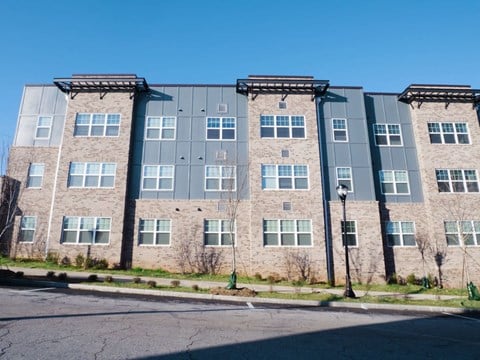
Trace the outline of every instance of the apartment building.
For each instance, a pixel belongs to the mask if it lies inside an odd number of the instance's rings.
[[[12,234],[1,241],[8,242],[11,257],[43,257],[52,252],[69,262],[79,255],[108,260],[111,266],[158,268],[179,272],[202,271],[230,272],[233,263],[242,274],[293,278],[309,276],[321,281],[344,282],[345,254],[342,239],[342,205],[334,189],[340,184],[348,185],[345,226],[353,281],[381,282],[393,274],[422,276],[430,274],[447,285],[456,286],[468,280],[480,282],[480,222],[478,174],[480,129],[477,108],[480,92],[467,86],[412,85],[400,93],[367,93],[360,87],[332,86],[329,81],[306,76],[250,76],[229,85],[207,85],[149,84],[146,79],[128,75],[80,75],[54,79],[53,84],[25,86],[7,173],[22,184],[18,198],[18,214]]]

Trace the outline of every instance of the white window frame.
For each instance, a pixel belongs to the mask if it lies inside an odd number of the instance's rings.
[[[385,229],[387,240],[387,247],[417,247],[415,232],[415,223],[412,221],[387,221],[385,224]],[[414,244],[405,244],[405,236],[413,236]],[[398,245],[391,241],[389,236],[398,236],[400,242]],[[408,231],[407,224],[412,227],[412,231]]]
[[[307,136],[306,124],[306,120],[304,115],[281,115],[262,114],[260,117],[260,138],[285,139],[305,139]],[[262,131],[267,129],[271,129],[273,136],[264,136]],[[288,136],[279,136],[279,130],[283,130],[288,132]],[[304,136],[294,136],[296,131],[299,131],[300,129]],[[286,119],[286,123],[280,123],[280,121],[285,121]],[[297,121],[302,122],[300,126]]]
[[[310,183],[309,180],[309,166],[304,164],[262,164],[261,168],[262,180],[262,189],[265,190],[308,191]],[[296,180],[306,179],[307,185],[305,188],[298,188],[295,186]],[[292,187],[287,188],[281,186],[281,179],[290,179]],[[306,174],[295,175],[296,169],[300,170],[300,168],[304,168],[306,170]],[[281,170],[285,169],[290,168],[290,175],[281,174],[281,171]],[[267,187],[268,180],[273,180],[275,184],[275,187]],[[267,174],[267,169],[273,170],[273,173],[268,172]]]
[[[401,125],[399,124],[377,123],[379,124],[373,124],[373,130],[375,142],[375,145],[381,147],[390,146],[395,147],[399,147],[403,146],[403,138],[402,134]],[[376,138],[381,136],[386,138],[386,144],[379,144]],[[392,144],[392,137],[395,137],[398,136],[400,140],[400,144]],[[398,133],[393,130],[398,128]]]
[[[19,242],[24,243],[33,243],[35,240],[35,235],[37,224],[37,217],[35,216],[22,216],[20,223],[20,225]],[[27,241],[23,240],[24,238],[24,232],[27,232],[31,233],[31,240]],[[32,220],[34,224],[29,224],[27,220]]]
[[[263,219],[263,243],[264,247],[313,247],[313,240],[312,219]],[[266,236],[271,235],[276,236],[277,244],[267,244]],[[282,240],[283,240],[283,236],[293,236],[294,244],[284,244]],[[309,235],[309,244],[300,244],[299,238],[303,235]],[[283,225],[285,222],[294,223],[292,231],[286,231]],[[309,231],[302,231],[300,226],[300,222],[308,223]],[[275,224],[275,230],[269,230],[268,228],[268,223]]]
[[[334,142],[347,142],[349,141],[348,130],[348,123],[346,118],[332,118],[332,123],[331,121],[332,129],[332,138]],[[345,140],[340,140],[336,139],[336,134],[338,133],[339,134],[344,132],[345,134]],[[343,126],[341,127],[337,127],[340,125],[339,121],[343,122]]]
[[[148,165],[143,165],[142,172],[142,191],[171,191],[174,189],[175,167],[174,165],[150,165],[146,164]],[[145,188],[145,180],[149,179],[155,179],[156,183],[155,188]],[[170,180],[170,187],[166,188],[161,187],[162,180]],[[146,175],[147,168],[155,169],[155,175]],[[170,169],[169,173],[172,175],[163,175],[162,172],[165,169]]]
[[[176,134],[177,118],[174,116],[146,116],[144,140],[159,140],[172,141],[176,139]],[[159,126],[149,126],[149,120],[159,119]],[[154,131],[158,131],[158,136],[156,137],[153,136],[149,137],[149,132],[150,130]],[[164,136],[165,131],[173,131],[173,137],[168,137]],[[173,120],[173,125],[165,124],[166,121],[170,121]]]
[[[348,244],[348,247],[351,247],[358,248],[359,244],[358,237],[358,230],[357,221],[355,220],[347,220],[346,222],[347,226],[346,233],[347,242],[349,241],[350,237],[354,237],[355,244]],[[342,240],[342,247],[345,247],[343,234],[344,228],[343,220],[341,220],[340,224]],[[348,226],[352,224],[354,225],[354,231],[351,231],[351,227]]]
[[[62,236],[61,243],[67,245],[99,245],[104,246],[110,244],[111,229],[112,221],[110,217],[78,216],[64,216],[62,223]],[[81,242],[81,235],[86,233],[91,231],[92,242]],[[102,233],[108,233],[108,242],[96,242],[98,235]],[[66,232],[75,233],[75,242],[69,242],[65,241],[66,236]],[[67,220],[76,220],[76,224],[75,228],[65,228]],[[83,226],[88,220],[92,221],[95,227],[96,228],[89,229],[83,228]],[[103,229],[99,228],[102,222],[108,221],[108,229]]]
[[[74,137],[118,137],[120,133],[121,114],[117,113],[77,113],[76,115],[74,129]],[[78,128],[87,128],[87,134],[78,134],[77,131]],[[93,134],[93,128],[102,128],[102,134]],[[116,134],[110,136],[107,131],[109,129],[116,129]],[[81,117],[85,117],[88,122],[80,124],[78,123]],[[99,121],[98,116],[103,118],[103,122],[96,122]]]
[[[460,145],[467,145],[471,144],[470,132],[469,131],[468,123],[464,122],[428,122],[427,127],[431,144],[437,144]],[[434,135],[438,135],[441,141],[432,141],[432,136],[436,136]],[[461,142],[460,139],[465,136],[466,135],[468,142]],[[466,132],[458,128],[463,125],[466,129]],[[448,141],[449,137],[451,137],[453,141]],[[445,129],[450,126],[451,126],[451,129]]]
[[[116,163],[108,163],[86,162],[72,162],[70,164],[68,178],[68,188],[95,188],[112,189],[115,187],[116,173]],[[97,177],[97,184],[93,186],[87,184],[87,180],[90,178],[94,178]],[[111,183],[113,184],[110,186],[102,186],[103,181],[112,178]],[[81,179],[81,185],[71,185],[74,183],[73,178],[77,178]],[[76,167],[82,170],[77,172]],[[94,171],[96,169],[99,171]]]
[[[39,116],[37,120],[37,124],[35,132],[35,139],[40,140],[46,140],[50,139],[51,135],[51,130],[53,121],[53,117],[51,116]],[[48,135],[46,136],[39,136],[38,132],[40,131],[38,130],[45,130],[43,129],[48,129]],[[48,125],[42,124],[43,119],[44,120],[48,120]]]
[[[236,191],[236,166],[216,165],[205,165],[205,191]],[[217,186],[214,188],[209,188],[209,182],[216,182]],[[232,186],[228,185],[232,184]]]
[[[353,193],[354,191],[353,179],[352,168],[350,167],[336,167],[336,184],[337,186],[341,184],[342,184],[348,187],[348,192],[349,192]],[[344,169],[348,169],[349,175],[349,177],[340,176],[339,172],[342,170],[346,170]]]
[[[468,247],[476,247],[480,246],[480,221],[476,220],[460,220],[455,221],[444,221],[444,228],[447,245],[449,247],[459,247],[463,246]],[[449,236],[453,236],[457,239],[456,244],[449,243]],[[449,231],[447,224],[451,224],[455,226],[455,231]],[[471,237],[473,243],[469,244],[466,243],[467,236]],[[466,224],[469,229],[464,228]]]
[[[139,222],[139,235],[138,242],[139,246],[171,246],[171,232],[172,224],[171,219],[160,219],[146,218],[142,218]],[[143,234],[151,234],[153,242],[152,244],[142,242]],[[168,234],[168,244],[159,243],[159,236],[163,234]],[[153,222],[153,229],[147,228],[146,230],[145,226],[146,222]],[[168,222],[168,230],[159,226],[164,222]]]
[[[32,189],[38,189],[42,188],[43,184],[43,181],[45,164],[41,163],[31,163],[29,167],[28,176],[27,180],[26,187]],[[35,181],[33,180],[39,181],[39,185],[35,186],[31,185],[32,181]],[[40,180],[35,180],[38,179]]]
[[[228,242],[230,236],[230,225],[231,219],[204,219],[204,226],[203,230],[204,236],[204,247],[219,247],[232,246],[232,244]],[[216,244],[207,244],[207,238],[208,234],[217,235],[218,243]],[[237,222],[233,221],[233,233],[232,233],[234,245],[236,246],[236,223]],[[216,229],[215,231],[210,231],[208,227],[208,222],[217,222]],[[224,235],[227,241],[227,242],[224,242]]]
[[[379,173],[380,185],[381,193],[384,195],[410,195],[410,191],[408,171],[406,170],[380,170]],[[384,191],[383,184],[393,184],[394,192],[389,192],[385,193]],[[398,184],[407,184],[407,192],[398,192]],[[390,173],[392,174],[392,181],[384,181],[385,174]],[[406,181],[397,180],[397,174],[402,174],[406,176]]]
[[[435,169],[438,191],[441,193],[476,193],[480,192],[479,188],[478,175],[477,170],[473,169]],[[459,186],[463,187],[463,191],[454,191],[459,189]],[[446,189],[445,185],[448,186],[449,191],[442,191]],[[469,186],[471,189],[473,185],[473,190],[469,192]],[[473,179],[471,178],[472,174],[475,178]],[[467,179],[468,176],[471,179]]]
[[[237,118],[233,117],[210,116],[206,118],[206,141],[235,141],[237,133]],[[214,127],[208,124],[210,119],[218,119],[219,122],[218,127]],[[209,136],[209,130],[218,130],[219,133],[218,138],[212,137]],[[233,138],[229,138],[225,135],[227,131],[233,131]],[[233,127],[226,126],[230,120],[233,120]]]

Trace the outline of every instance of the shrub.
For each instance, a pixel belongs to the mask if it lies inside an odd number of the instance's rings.
[[[63,272],[64,273],[59,273],[58,275],[58,279],[61,281],[67,281],[68,275],[67,277],[67,273]]]
[[[113,277],[109,275],[107,276],[105,276],[104,281],[105,282],[106,282],[110,283],[114,281]]]
[[[95,265],[95,259],[93,259],[89,257],[87,257],[87,259],[86,257],[83,265],[84,269],[86,269],[93,268]]]
[[[71,261],[69,257],[67,256],[65,256],[61,259],[60,264],[64,266],[69,266],[71,265]]]
[[[315,276],[312,275],[309,279],[309,284],[312,285],[317,284],[318,282],[318,281]]]
[[[132,282],[136,284],[142,283],[141,282],[141,278],[139,277],[134,277],[133,279],[132,277]]]
[[[78,254],[75,258],[75,266],[78,267],[83,267],[85,260],[84,256],[82,254]]]
[[[398,274],[394,273],[390,275],[389,275],[386,280],[387,284],[391,285],[396,284],[398,284],[398,280],[397,275]]]
[[[199,291],[199,286],[197,284],[193,284],[192,286],[192,290],[197,291]]]
[[[93,264],[93,268],[97,269],[102,270],[108,269],[109,265],[108,261],[104,258],[100,259],[95,259]]]
[[[150,280],[147,282],[148,287],[151,288],[155,288],[157,284],[156,285],[156,281]]]
[[[46,262],[52,263],[54,264],[58,264],[59,262],[59,254],[55,252],[48,252],[46,258]]]
[[[88,276],[87,281],[92,282],[96,282],[98,280],[98,276],[96,274],[92,274]]]
[[[53,271],[48,271],[46,275],[46,277],[50,279],[55,277],[55,272]]]
[[[406,279],[406,283],[412,285],[417,284],[417,280],[415,274],[411,273],[413,274],[409,274]]]
[[[261,274],[257,272],[256,274],[255,272],[254,278],[259,281],[263,280],[262,277],[262,275]]]
[[[24,272],[22,271],[18,271],[15,273],[15,277],[18,278],[23,278],[24,276]]]
[[[180,281],[178,280],[172,280],[170,283],[172,287],[179,287],[180,285]]]

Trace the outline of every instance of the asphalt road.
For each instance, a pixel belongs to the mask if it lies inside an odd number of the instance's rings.
[[[0,359],[377,359],[480,359],[480,319],[467,315],[443,314],[439,316],[412,314],[390,314],[371,312],[334,311],[316,308],[270,307],[248,304],[236,304],[201,302],[182,300],[75,292],[67,290],[0,287]]]

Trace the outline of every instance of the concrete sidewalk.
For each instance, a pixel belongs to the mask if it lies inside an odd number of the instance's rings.
[[[110,276],[116,281],[132,282],[137,276],[109,273],[95,273],[95,271],[87,272],[58,270],[54,274],[66,273],[69,280],[65,283],[49,281],[42,283],[51,287],[61,287],[82,290],[131,294],[138,294],[162,296],[229,301],[252,303],[268,303],[304,306],[323,306],[345,308],[377,309],[399,311],[412,311],[446,313],[460,313],[471,312],[467,309],[447,307],[368,303],[356,302],[332,302],[309,300],[292,300],[268,298],[230,296],[188,292],[165,291],[153,289],[139,289],[112,287],[81,283],[86,281],[91,274],[97,274],[99,282]],[[264,292],[289,293],[312,293],[342,295],[343,289],[322,289],[306,286],[301,287],[257,284],[249,283],[237,283],[238,288],[246,287],[259,293]],[[467,300],[467,297],[444,295],[422,294],[408,294],[389,292],[353,290],[359,300],[366,295],[388,297],[395,297],[414,300],[439,300],[462,299]],[[157,285],[171,286],[172,281],[179,281],[181,287],[191,287],[195,285],[202,289],[208,289],[226,286],[227,282],[221,282],[165,278],[141,276],[141,282],[155,281]],[[23,272],[24,277],[44,277],[49,270],[17,267],[8,267],[8,270],[15,272]]]

